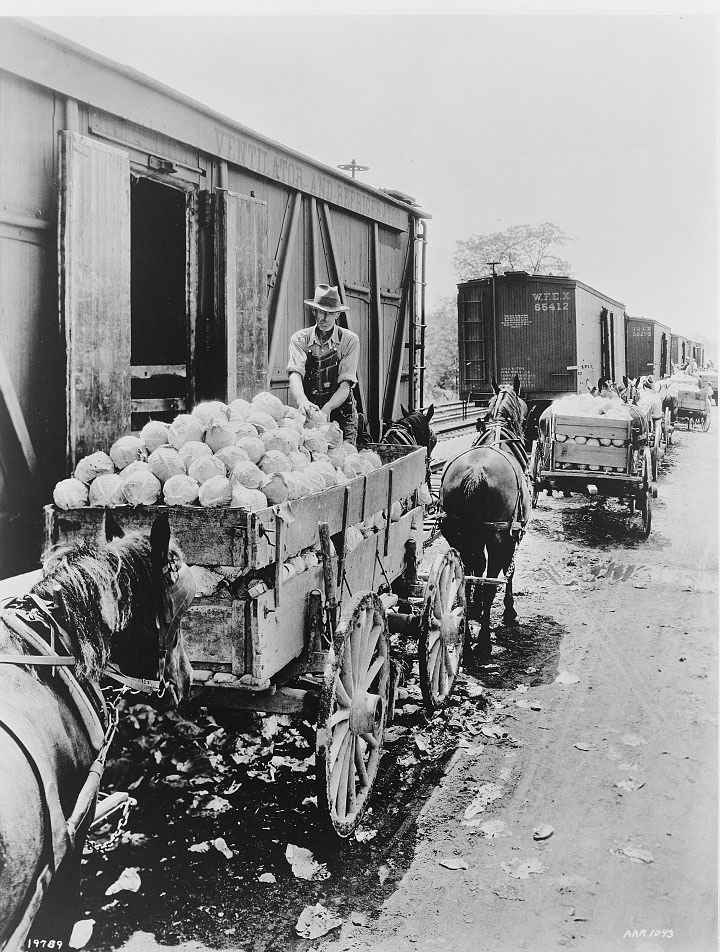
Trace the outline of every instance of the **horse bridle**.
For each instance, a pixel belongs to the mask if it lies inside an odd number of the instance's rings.
[[[503,398],[507,397],[511,399],[510,416],[510,421],[519,435],[522,430],[522,412],[520,404],[520,399],[512,388],[503,388],[495,395],[495,402],[492,409],[491,422],[499,422],[498,418],[500,409],[506,409],[503,405]]]

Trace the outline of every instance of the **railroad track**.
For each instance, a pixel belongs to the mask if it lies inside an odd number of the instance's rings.
[[[440,440],[460,435],[465,431],[469,432],[475,429],[475,424],[480,408],[462,401],[455,401],[436,405],[432,421],[432,427]]]

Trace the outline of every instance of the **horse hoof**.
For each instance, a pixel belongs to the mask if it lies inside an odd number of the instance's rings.
[[[511,615],[503,614],[502,619],[504,624],[509,627],[518,627],[517,614],[515,613]]]

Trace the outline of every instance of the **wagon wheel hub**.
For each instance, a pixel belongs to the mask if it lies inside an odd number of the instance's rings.
[[[349,723],[350,730],[356,735],[373,734],[379,729],[383,719],[383,699],[379,695],[369,693],[365,691],[357,691],[353,696],[350,708]]]

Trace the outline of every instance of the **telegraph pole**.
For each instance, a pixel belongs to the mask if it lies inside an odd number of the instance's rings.
[[[499,383],[498,377],[497,330],[496,295],[496,273],[495,268],[501,262],[497,261],[490,261],[485,263],[492,268],[492,370],[493,378]]]

